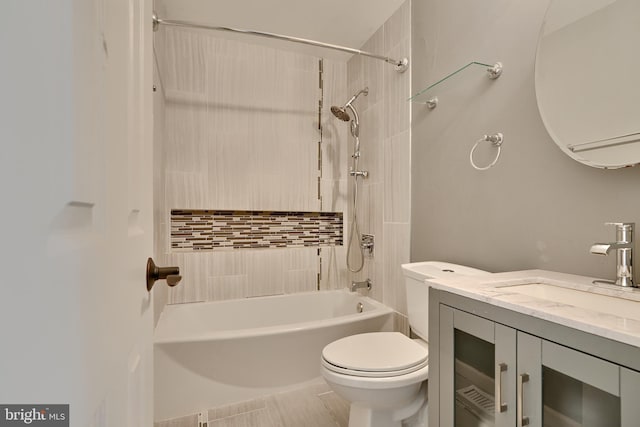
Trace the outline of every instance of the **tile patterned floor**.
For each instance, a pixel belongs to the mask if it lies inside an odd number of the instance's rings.
[[[322,379],[310,386],[292,391],[273,395],[262,398],[212,409],[208,411],[209,427],[348,427],[349,403],[335,394]],[[154,423],[154,427],[199,427],[197,415]]]

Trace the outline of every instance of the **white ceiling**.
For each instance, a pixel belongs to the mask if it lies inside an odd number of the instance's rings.
[[[156,10],[160,18],[170,20],[182,20],[217,26],[223,26],[267,32],[309,39],[359,49],[373,34],[400,6],[404,0],[188,0],[155,0]]]

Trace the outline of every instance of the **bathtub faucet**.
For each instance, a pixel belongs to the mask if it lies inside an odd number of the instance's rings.
[[[365,288],[368,290],[370,290],[372,286],[372,283],[370,279],[365,279],[367,280],[359,282],[355,281],[352,281],[351,286],[351,292],[355,292],[356,290],[361,288]]]

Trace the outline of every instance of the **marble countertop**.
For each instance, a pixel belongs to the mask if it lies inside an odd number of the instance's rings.
[[[499,273],[483,276],[451,276],[441,279],[428,279],[427,283],[436,289],[448,292],[538,318],[560,324],[634,346],[640,347],[640,294],[640,289],[624,288],[614,285],[601,284],[593,285],[593,278],[541,270],[525,270],[513,272]],[[578,307],[565,302],[559,302],[518,293],[507,287],[526,283],[544,283],[554,286],[577,290],[603,296],[603,304],[611,303],[610,297],[623,299],[638,304],[638,315],[631,318],[616,313],[611,309],[603,311]]]

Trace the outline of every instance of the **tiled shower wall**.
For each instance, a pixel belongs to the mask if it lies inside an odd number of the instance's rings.
[[[330,246],[343,245],[343,214],[331,212],[295,212],[196,210],[171,210],[171,251],[178,252],[211,251],[215,250],[285,248]]]
[[[164,99],[164,124],[162,157],[156,183],[158,194],[156,198],[156,262],[160,265],[180,265],[183,280],[178,286],[169,290],[168,303],[178,303],[275,294],[341,287],[345,285],[344,246],[253,249],[179,253],[171,250],[169,239],[171,209],[198,210],[212,209],[234,211],[345,212],[346,208],[347,155],[346,150],[347,126],[335,120],[329,111],[330,105],[346,102],[346,63],[339,61],[320,58],[242,40],[226,39],[216,33],[174,28],[164,28],[156,34],[156,50]],[[318,111],[321,98],[324,102],[321,116]],[[323,86],[319,84],[321,67]]]
[[[212,33],[164,28],[155,36],[166,111],[161,167],[156,188],[160,188],[156,201],[156,261],[161,265],[180,265],[184,279],[179,286],[170,290],[169,302],[175,303],[302,291],[316,289],[319,271],[321,289],[343,288],[351,280],[373,279],[372,296],[406,316],[405,294],[400,264],[409,261],[410,188],[410,71],[400,74],[383,62],[363,57],[354,57],[347,63],[325,58],[323,62],[322,154],[321,203],[317,198],[317,153],[319,136],[317,106],[319,92],[317,74],[319,57],[295,53],[247,41],[228,40]],[[213,209],[282,210],[344,212],[344,246],[318,248],[294,248],[195,253],[171,253],[168,245],[170,209]],[[363,272],[347,275],[345,259],[351,209],[349,204],[353,189],[347,178],[353,144],[347,124],[334,118],[329,111],[330,105],[341,105],[364,86],[369,86],[369,95],[356,101],[361,120],[361,169],[370,171],[369,177],[361,183],[358,213],[361,232],[375,235],[375,256],[366,260]],[[410,5],[408,1],[360,48],[396,58],[410,55]],[[406,330],[406,318],[399,316],[398,330]]]
[[[369,96],[357,99],[356,104],[360,112],[361,132],[361,155],[359,168],[370,172],[369,177],[362,181],[359,193],[358,213],[362,233],[373,234],[375,238],[375,257],[366,260],[363,271],[349,276],[356,280],[371,278],[374,284],[372,293],[376,299],[380,300],[401,314],[397,319],[401,324],[407,314],[405,289],[400,265],[410,261],[411,165],[410,151],[411,138],[410,129],[411,105],[407,100],[411,95],[411,68],[403,73],[398,73],[388,64],[368,58],[355,56],[348,63],[348,93],[355,93],[365,86],[369,86]],[[393,58],[411,57],[411,0],[407,0],[396,12],[365,44],[361,49],[374,52],[381,52]],[[406,325],[396,325],[396,329],[406,330]],[[352,186],[348,191],[351,197]]]

